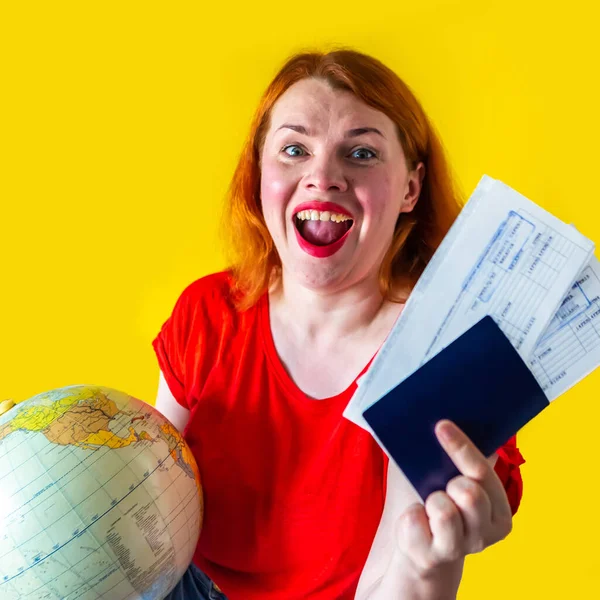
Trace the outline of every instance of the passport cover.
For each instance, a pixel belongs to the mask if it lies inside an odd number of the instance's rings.
[[[423,500],[433,491],[444,490],[448,482],[460,473],[438,442],[434,432],[435,424],[441,419],[449,419],[460,427],[485,456],[490,456],[522,427],[548,405],[549,401],[534,376],[509,340],[490,316],[486,316],[365,411],[362,414],[388,453],[404,473]]]

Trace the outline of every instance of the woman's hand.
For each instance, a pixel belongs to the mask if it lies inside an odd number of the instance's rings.
[[[462,572],[462,561],[466,555],[479,552],[506,537],[512,529],[511,509],[503,486],[496,474],[491,461],[487,460],[464,433],[450,421],[440,421],[436,427],[436,434],[440,443],[458,469],[461,474],[450,481],[445,490],[432,493],[426,500],[425,505],[413,504],[404,511],[399,520],[397,533],[398,547],[404,566],[410,568],[418,579],[429,582],[436,589],[436,579],[444,580],[453,564]],[[440,581],[440,590],[445,582]],[[439,596],[432,594],[432,599]]]
[[[356,598],[360,600],[455,600],[461,578],[465,556],[482,550],[507,536],[512,527],[511,509],[503,485],[494,471],[495,457],[486,459],[463,432],[450,421],[440,421],[436,427],[437,437],[461,474],[448,483],[446,490],[430,494],[423,507],[408,480],[393,462],[389,461],[386,499],[381,521],[357,590]]]

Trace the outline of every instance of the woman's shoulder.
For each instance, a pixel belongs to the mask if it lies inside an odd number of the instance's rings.
[[[261,322],[259,304],[243,311],[238,310],[236,299],[237,290],[235,276],[229,271],[221,271],[203,276],[187,285],[179,297],[168,321],[165,330],[172,333],[180,346],[188,351],[195,348],[191,355],[197,356],[197,349],[201,347],[211,355],[215,356],[244,338],[258,327]]]
[[[239,291],[236,286],[236,280],[231,270],[224,270],[200,277],[185,287],[177,302],[177,309],[192,313],[204,313],[213,317],[218,313],[223,317],[228,316],[233,317],[238,314],[237,302]]]
[[[233,275],[227,270],[216,272],[201,277],[189,284],[184,289],[181,296],[189,301],[225,301],[232,298],[234,285]]]
[[[159,336],[173,340],[182,347],[201,339],[205,343],[216,333],[236,322],[236,311],[232,296],[234,284],[230,271],[222,271],[203,276],[188,284],[179,295],[169,317],[163,326]]]

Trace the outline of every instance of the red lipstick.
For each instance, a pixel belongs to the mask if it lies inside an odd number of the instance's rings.
[[[341,249],[347,239],[349,234],[353,227],[353,223],[340,239],[330,244],[322,246],[318,246],[311,243],[302,237],[296,226],[295,222],[292,222],[298,243],[302,250],[313,257],[320,258],[325,258],[331,256]],[[354,221],[354,216],[345,208],[335,203],[322,201],[309,201],[302,203],[295,208],[292,220],[295,221],[295,216],[298,212],[306,210],[317,210],[321,212],[328,211],[332,213],[345,215]]]

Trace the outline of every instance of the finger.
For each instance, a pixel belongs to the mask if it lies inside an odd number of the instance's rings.
[[[489,457],[487,457],[487,460],[491,467],[494,468],[498,459],[498,455],[497,452],[495,452]]]
[[[458,476],[450,481],[446,489],[448,495],[459,509],[465,528],[465,544],[467,553],[475,553],[480,552],[493,541],[497,541],[494,536],[494,528],[491,521],[492,509],[490,499],[479,483],[464,476]]]
[[[456,560],[464,556],[464,525],[458,508],[445,492],[440,491],[430,494],[425,502],[425,506],[433,539],[432,550],[441,562]]]
[[[483,455],[466,435],[453,422],[446,420],[442,420],[436,424],[435,431],[440,443],[454,464],[462,474],[478,482],[483,488],[491,501],[492,511],[492,520],[505,520],[511,518],[511,509],[504,489],[494,470]]]
[[[397,533],[398,544],[402,553],[403,553],[422,568],[426,569],[428,567],[427,560],[430,555],[433,536],[430,529],[428,517],[422,504],[416,503],[407,508],[398,520]]]

